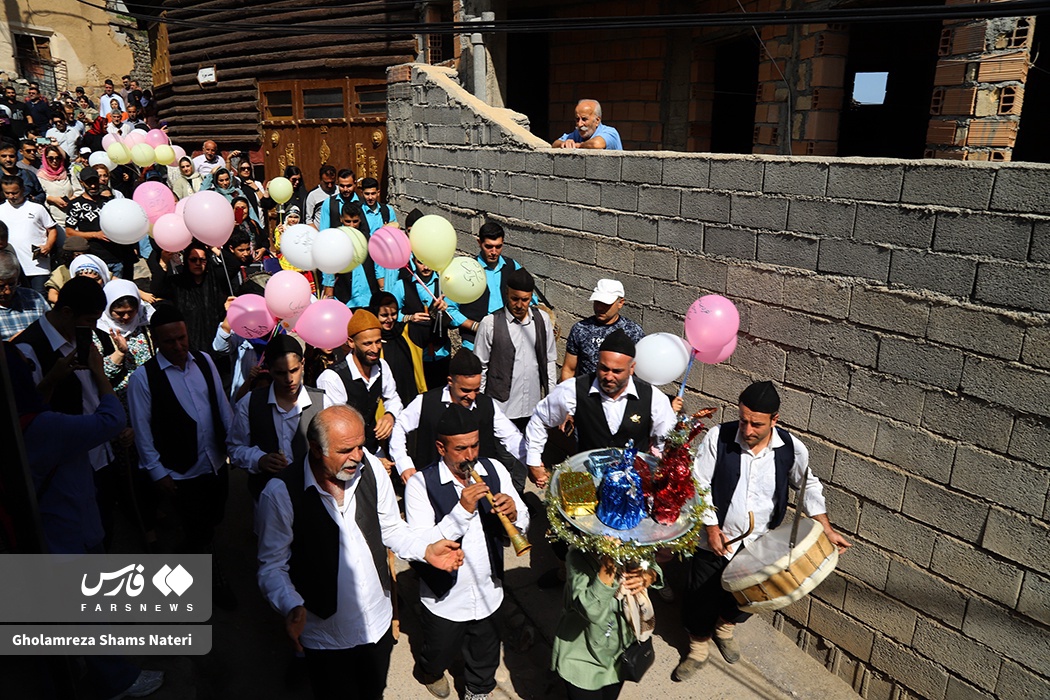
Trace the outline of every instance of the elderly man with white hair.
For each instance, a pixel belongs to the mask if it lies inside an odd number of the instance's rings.
[[[592,149],[623,150],[621,139],[617,130],[602,123],[602,111],[600,103],[596,100],[590,99],[581,99],[577,104],[575,110],[575,119],[576,127],[574,131],[564,134],[552,143],[553,148],[579,148]]]

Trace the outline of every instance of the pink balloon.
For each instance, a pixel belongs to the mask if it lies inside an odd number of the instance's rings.
[[[330,350],[337,348],[344,344],[347,339],[347,327],[352,315],[348,307],[344,304],[334,299],[324,299],[311,304],[301,315],[295,325],[295,332],[307,343],[319,349]]]
[[[401,229],[384,226],[371,234],[368,246],[369,255],[376,264],[387,269],[398,269],[404,267],[408,264],[411,254],[411,245],[408,237]]]
[[[733,336],[727,344],[715,352],[711,353],[707,352],[694,351],[695,358],[706,364],[717,364],[729,358],[733,353],[737,346],[737,336]]]
[[[261,338],[273,330],[277,321],[267,309],[265,300],[262,296],[255,294],[245,294],[236,298],[231,304],[228,310],[226,319],[234,333],[244,338],[252,339]]]
[[[176,208],[176,201],[173,192],[161,182],[149,181],[140,184],[135,188],[132,199],[143,208],[151,224],[155,224],[158,219],[165,214],[174,213]]]
[[[163,131],[159,129],[152,129],[146,133],[145,140],[146,143],[155,148],[161,145],[167,145],[169,141],[167,134]]]
[[[139,129],[133,129],[130,133],[123,137],[123,143],[128,146],[129,149],[141,143],[146,143],[146,132]]]
[[[163,250],[170,252],[179,252],[186,248],[192,241],[192,235],[186,227],[184,221],[178,214],[168,213],[159,217],[153,225],[152,236],[156,244]]]
[[[176,145],[172,145],[172,149],[174,150],[176,155],[176,159],[175,163],[177,164],[180,159],[186,156],[186,151],[180,146]]]
[[[279,319],[295,318],[301,315],[310,304],[311,290],[310,283],[301,273],[291,270],[281,270],[272,276],[267,282],[265,288],[265,299],[268,310]]]
[[[720,295],[706,295],[693,303],[687,312],[685,319],[685,334],[691,346],[699,352],[709,353],[720,350],[735,336],[739,329],[739,313],[731,301]]]
[[[184,218],[185,206],[192,194],[177,201],[175,206],[174,213],[181,218]]]
[[[102,142],[103,150],[108,149],[112,144],[117,143],[121,143],[120,135],[108,133],[102,137]]]
[[[229,201],[220,193],[210,190],[204,190],[196,193],[186,201],[183,216],[186,226],[195,238],[210,246],[220,247],[224,245],[231,235],[235,224],[233,209]]]

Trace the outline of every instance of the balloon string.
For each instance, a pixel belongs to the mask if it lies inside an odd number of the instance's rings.
[[[690,355],[686,370],[682,378],[678,394],[678,398],[683,398],[686,387],[686,383],[694,363],[695,357],[695,352],[691,352]]]
[[[233,289],[232,282],[230,279],[224,256],[223,256],[221,248],[219,254],[220,262],[222,265],[229,287],[231,296],[236,296],[236,295]]]
[[[438,297],[434,293],[428,286],[417,274],[417,273],[408,266],[406,266],[412,276],[417,283],[422,286],[435,302],[439,301]]]

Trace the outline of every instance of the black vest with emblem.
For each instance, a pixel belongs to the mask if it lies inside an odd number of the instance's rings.
[[[740,465],[742,448],[736,440],[739,423],[733,420],[720,425],[715,466],[711,487],[712,502],[716,510],[719,526],[723,525],[730,504],[740,478]],[[788,478],[794,463],[794,449],[792,436],[785,430],[775,427],[784,444],[774,449],[775,481],[773,498],[774,506],[768,525],[768,529],[775,529],[783,520],[786,512],[788,491]]]
[[[600,393],[589,393],[596,374],[588,374],[576,378],[576,409],[574,418],[579,451],[612,447],[625,447],[633,438],[635,448],[640,452],[648,451],[652,443],[652,386],[636,377],[632,378],[638,397],[628,396],[621,424],[615,434],[611,433],[603,409]]]
[[[382,397],[382,366],[378,365],[379,373],[369,389],[363,379],[357,379],[352,376],[348,363],[354,362],[352,355],[348,355],[345,359],[330,367],[341,379],[347,396],[346,404],[360,412],[364,418],[365,426],[365,448],[374,453],[379,444],[375,436],[375,430],[377,422],[376,416],[379,402]]]
[[[38,320],[34,322],[10,341],[16,344],[27,344],[32,348],[40,365],[41,376],[46,376],[58,360],[65,356],[53,349]],[[54,388],[49,404],[52,410],[65,414],[78,415],[83,414],[83,386],[76,373],[71,373]],[[113,353],[114,347],[109,335],[94,327],[93,331],[101,346],[103,357]]]
[[[308,463],[298,463],[282,471],[277,477],[285,482],[293,512],[292,533],[289,562],[289,577],[296,590],[303,598],[305,608],[322,619],[327,619],[336,612],[338,600],[338,572],[342,549],[339,526],[329,513],[317,488],[313,486],[305,490],[305,470],[310,468]],[[377,481],[372,467],[366,463],[361,465],[362,472],[355,493],[355,521],[369,549],[381,583],[385,591],[391,591],[391,576],[379,521],[378,511]]]
[[[507,532],[487,499],[482,498],[477,505],[483,527],[492,573],[502,581],[504,572],[503,550]],[[441,483],[439,463],[435,461],[422,471],[426,484],[427,494],[434,511],[434,524],[438,523],[459,503],[459,496],[454,485],[451,481],[445,484]],[[438,598],[444,597],[457,581],[458,572],[447,572],[436,568],[424,562],[411,562],[410,565]],[[491,463],[486,466],[486,472],[481,478],[489,487],[492,494],[502,493],[502,488],[494,467]]]
[[[184,475],[196,463],[198,458],[198,433],[196,420],[188,415],[180,403],[156,356],[144,364],[150,394],[151,410],[150,425],[154,446],[159,454],[161,464],[167,469]],[[215,447],[223,451],[226,433],[219,407],[217,389],[211,364],[202,352],[190,351],[197,368],[203,375],[207,388]]]
[[[442,400],[444,387],[429,390],[423,394],[419,423],[416,432],[416,449],[412,459],[416,465],[428,465],[438,461],[438,455],[435,443],[437,436],[435,429],[440,417],[448,406]],[[478,418],[480,439],[479,458],[498,459],[494,426],[495,407],[491,398],[481,394],[476,395],[474,410]]]
[[[508,327],[510,322],[505,306],[493,313],[493,337],[487,373],[486,394],[498,401],[505,402],[510,398],[516,349],[511,339]],[[534,350],[538,367],[538,375],[541,397],[547,396],[548,386],[547,357],[547,327],[538,308],[530,308],[535,334]],[[522,352],[528,352],[528,348],[522,348]]]
[[[459,304],[458,309],[468,319],[480,322],[489,312],[491,297],[493,293],[498,294],[502,300],[503,281],[503,275],[505,271],[513,271],[521,266],[513,259],[505,256],[501,256],[505,263],[497,273],[495,283],[495,291],[488,284],[478,299],[468,304]],[[460,329],[461,340],[471,343],[475,342],[476,332]],[[482,262],[483,269],[486,266]]]
[[[268,454],[280,452],[281,446],[273,418],[273,409],[268,399],[270,387],[260,387],[251,392],[248,407],[249,444],[256,446]],[[302,465],[308,453],[307,433],[310,422],[323,409],[324,391],[303,386],[311,401],[311,405],[301,411],[297,428],[291,443],[292,454],[285,457],[290,465]],[[273,474],[263,473],[248,473],[248,489],[256,500]]]

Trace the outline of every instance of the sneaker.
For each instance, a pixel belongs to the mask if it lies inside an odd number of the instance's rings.
[[[463,700],[490,700],[490,693],[478,694],[474,693],[468,690],[464,693]]]
[[[127,697],[136,698],[145,697],[153,693],[160,688],[164,680],[164,673],[161,671],[141,670],[134,683],[122,692],[112,697],[110,700],[119,700]]]
[[[672,679],[679,682],[687,680],[691,677],[706,663],[688,656],[681,660],[672,675]]]
[[[434,696],[438,698],[448,698],[452,690],[446,674],[445,676],[444,672],[440,678],[432,682],[425,684],[426,689]]]
[[[723,637],[718,637],[717,635],[713,637],[713,641],[727,663],[733,664],[740,660],[741,655],[740,648],[738,643],[733,636]]]
[[[669,604],[674,602],[675,598],[673,590],[670,586],[665,586],[656,591],[657,594],[662,601]]]

